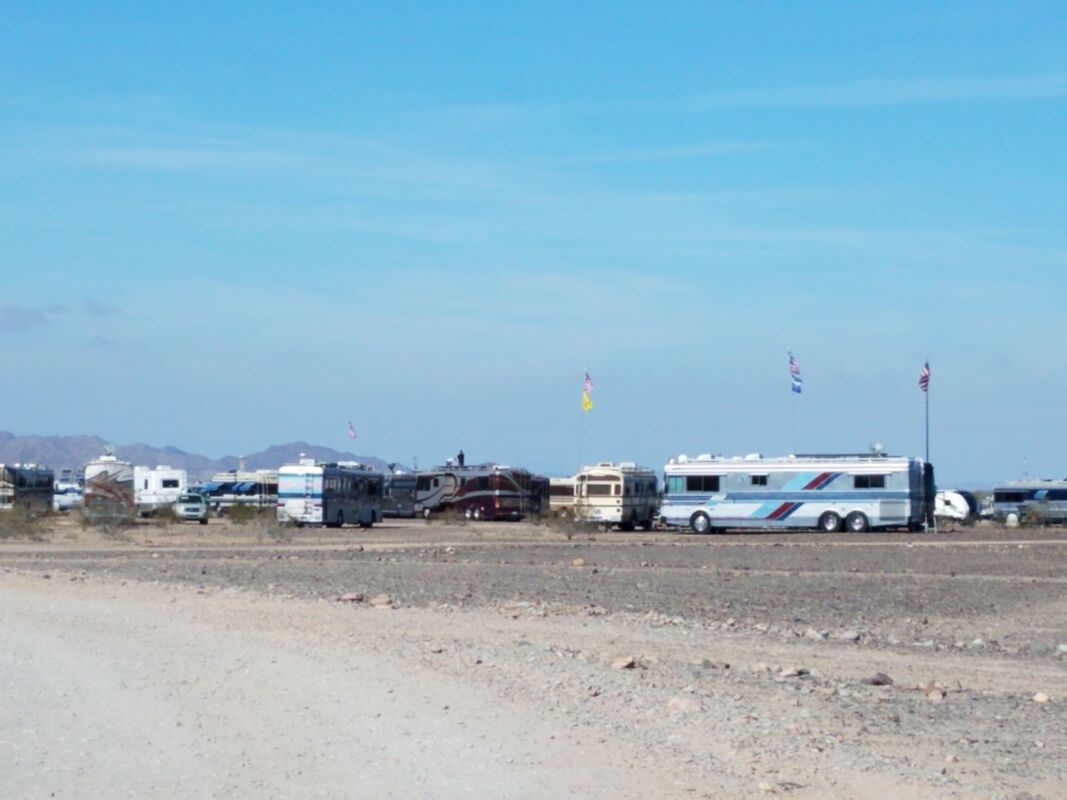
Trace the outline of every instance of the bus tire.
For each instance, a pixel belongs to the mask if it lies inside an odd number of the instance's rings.
[[[863,512],[855,511],[848,515],[846,519],[846,525],[849,531],[853,533],[863,533],[869,531],[870,527],[868,518]]]
[[[482,520],[482,511],[480,507],[475,507],[472,511],[472,518],[476,521]]]
[[[467,520],[472,520],[474,517],[474,510],[469,506],[464,509],[464,518]]]
[[[431,515],[431,511],[428,507],[423,509],[422,514],[422,515],[425,520],[429,520]]]
[[[706,534],[711,532],[712,527],[710,518],[705,512],[697,512],[690,518],[690,526],[693,531],[698,534]]]
[[[637,515],[636,510],[633,510],[628,521],[621,525],[623,531],[634,531],[637,527]]]
[[[824,532],[831,533],[835,533],[840,531],[842,527],[842,519],[840,515],[833,511],[828,511],[821,515],[818,522],[819,529]]]

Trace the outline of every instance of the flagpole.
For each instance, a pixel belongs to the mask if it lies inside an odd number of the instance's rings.
[[[929,399],[930,397],[929,386],[928,382],[924,393],[925,397],[925,460],[928,465],[930,461],[930,440],[929,436],[930,430]],[[929,362],[927,358],[926,365],[928,366]]]
[[[578,459],[578,463],[576,472],[580,472],[584,455],[584,432],[586,411],[583,407],[580,411],[580,425],[579,438]],[[583,367],[583,388],[584,386],[584,379],[588,371],[587,367]]]
[[[791,404],[792,430],[792,452],[795,456],[797,453],[797,424],[796,415],[797,393],[791,390],[792,399]]]

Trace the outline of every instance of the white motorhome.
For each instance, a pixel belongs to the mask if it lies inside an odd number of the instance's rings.
[[[620,526],[626,531],[640,526],[650,529],[658,513],[659,499],[656,474],[654,470],[638,466],[633,462],[600,462],[595,465],[583,467],[575,477],[574,498],[576,518],[587,521]]]
[[[778,458],[765,458],[758,454],[730,457],[705,454],[692,458],[683,455],[670,459],[665,468],[665,487],[661,515],[666,525],[689,528],[698,533],[734,528],[787,529],[817,528],[830,533],[845,529],[857,533],[879,528],[906,528],[919,531],[933,519],[935,487],[932,466],[917,458],[896,457],[876,452],[865,454],[792,455]]]
[[[132,519],[136,513],[133,466],[128,462],[120,460],[108,449],[105,454],[89,462],[84,468],[83,510],[89,520],[95,522],[119,522]]]
[[[549,479],[549,512],[558,516],[573,516],[575,505],[575,477],[553,477]]]
[[[168,465],[159,465],[153,468],[141,466],[134,466],[134,483],[136,504],[140,515],[149,515],[163,508],[172,506],[187,489],[187,474],[185,470],[173,468]]]

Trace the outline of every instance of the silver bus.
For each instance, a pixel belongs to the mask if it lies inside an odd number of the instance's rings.
[[[819,529],[827,532],[898,528],[921,530],[931,524],[936,492],[932,466],[918,458],[896,457],[875,453],[867,455],[795,455],[767,459],[757,454],[727,458],[705,454],[692,458],[683,455],[669,460],[665,468],[665,486],[660,517],[665,524],[704,533],[717,529]]]
[[[1043,524],[1061,523],[1067,521],[1067,480],[1028,480],[1003,483],[993,489],[993,504],[994,518],[1001,522],[1013,521]]]

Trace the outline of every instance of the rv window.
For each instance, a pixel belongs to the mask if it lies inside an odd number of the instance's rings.
[[[179,488],[179,481],[176,479],[162,479],[162,488]]]
[[[550,496],[573,496],[574,492],[573,486],[569,485],[550,485]]]
[[[767,475],[751,475],[751,484],[755,486],[767,486]]]
[[[885,488],[885,475],[856,475],[854,478],[854,488],[860,489],[873,488]]]
[[[703,475],[686,476],[686,492],[719,492],[720,479],[718,475],[713,476]]]
[[[434,479],[433,477],[433,487],[438,489],[439,485],[439,478],[435,477]]]
[[[611,485],[606,484],[588,483],[586,486],[586,496],[605,496],[611,494]]]
[[[676,494],[685,491],[685,480],[684,476],[666,476],[666,490],[667,494]]]
[[[490,480],[488,476],[484,476],[477,479],[477,490],[482,491],[489,490],[490,486]]]

